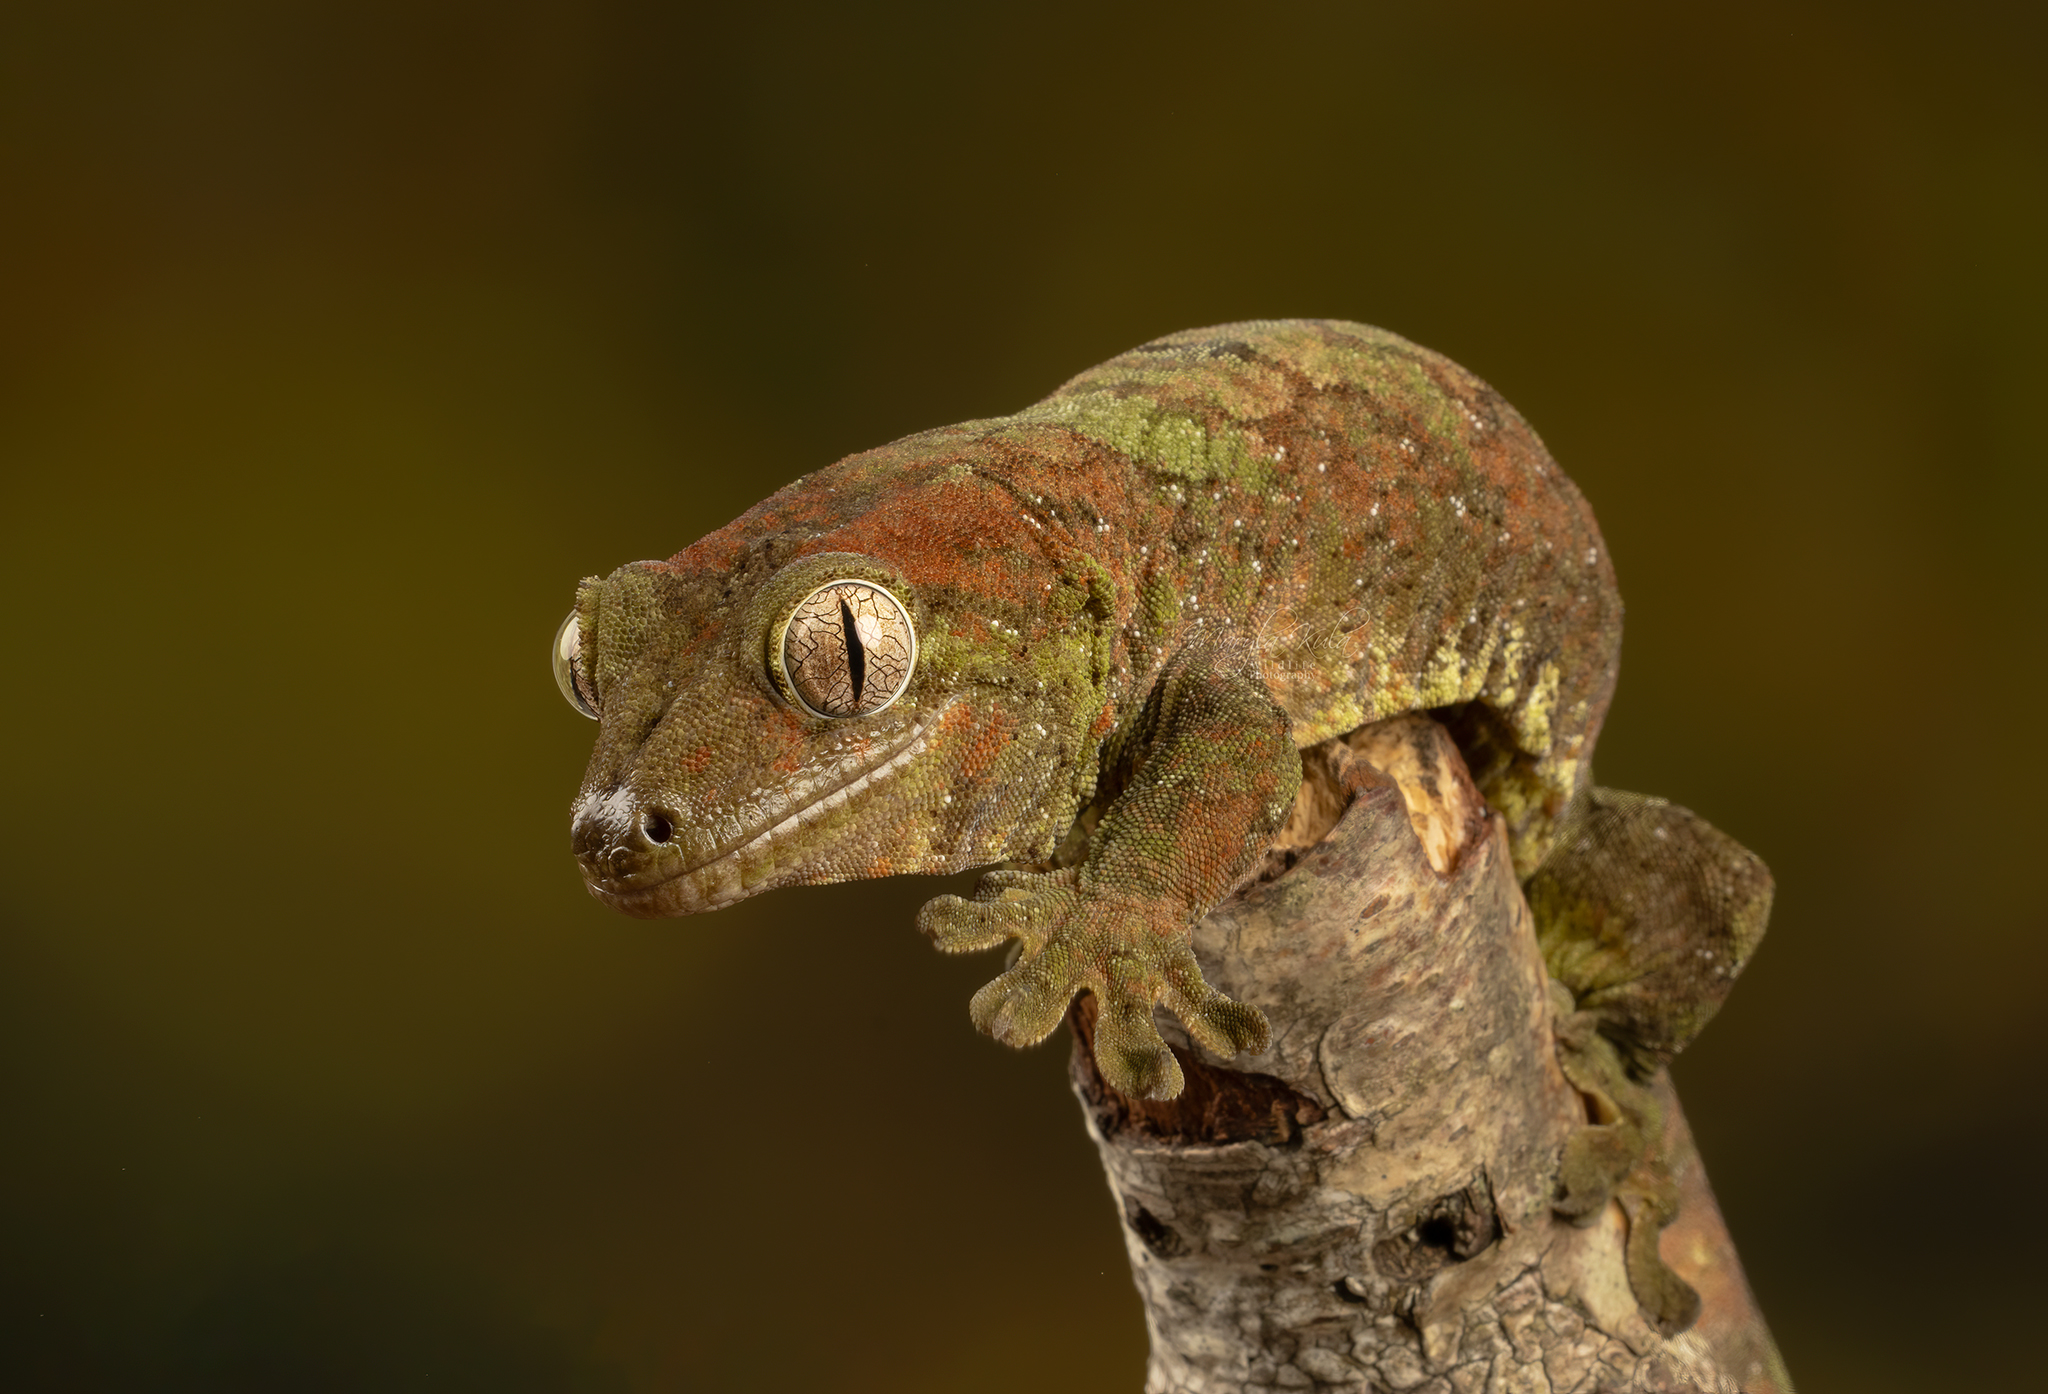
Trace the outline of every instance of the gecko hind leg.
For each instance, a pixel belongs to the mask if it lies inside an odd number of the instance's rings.
[[[1562,822],[1549,853],[1525,888],[1545,962],[1551,976],[1559,1066],[1588,1102],[1591,1121],[1568,1137],[1560,1162],[1556,1211],[1581,1224],[1618,1199],[1628,1218],[1627,1268],[1637,1301],[1667,1335],[1691,1325],[1700,1310],[1698,1294],[1662,1261],[1657,1238],[1678,1212],[1664,1145],[1664,1111],[1651,1081],[1715,1014],[1764,931],[1772,893],[1771,875],[1758,858],[1690,811],[1661,799],[1587,786]]]
[[[1625,1264],[1634,1297],[1651,1320],[1667,1337],[1691,1326],[1700,1312],[1699,1294],[1662,1260],[1658,1237],[1677,1215],[1677,1195],[1664,1145],[1665,1111],[1653,1087],[1633,1076],[1614,1042],[1602,1034],[1596,1013],[1569,1010],[1569,989],[1552,981],[1559,1062],[1568,1080],[1587,1101],[1592,1121],[1566,1136],[1552,1209],[1577,1225],[1591,1224],[1613,1200],[1620,1202],[1628,1223]]]
[[[1617,1042],[1632,1073],[1645,1078],[1683,1049],[1715,1014],[1764,934],[1773,893],[1772,877],[1760,858],[1692,812],[1662,799],[1590,786],[1579,795],[1562,821],[1548,856],[1525,887],[1541,950],[1551,976],[1570,989],[1576,1009],[1595,1015],[1602,1033]]]

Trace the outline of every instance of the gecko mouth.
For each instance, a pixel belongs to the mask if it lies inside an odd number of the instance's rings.
[[[876,762],[837,781],[776,822],[743,833],[685,863],[679,858],[658,857],[656,864],[620,874],[615,869],[616,842],[605,850],[580,856],[590,893],[611,907],[639,919],[675,916],[720,908],[758,892],[800,880],[809,857],[792,845],[805,830],[869,794],[873,789],[894,777],[929,748],[929,735],[950,708],[950,701],[928,714]]]

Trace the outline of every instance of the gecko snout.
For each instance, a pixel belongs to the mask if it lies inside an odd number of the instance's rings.
[[[603,889],[615,891],[629,890],[658,878],[665,851],[677,837],[678,817],[674,809],[651,804],[641,808],[622,808],[617,795],[607,798],[587,800],[578,810],[572,826],[572,847],[587,880]]]

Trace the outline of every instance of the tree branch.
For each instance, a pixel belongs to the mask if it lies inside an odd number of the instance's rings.
[[[1750,1295],[1668,1080],[1660,1080],[1682,1196],[1680,1217],[1662,1236],[1665,1260],[1702,1293],[1704,1315],[1692,1329],[1666,1340],[1639,1311],[1623,1262],[1629,1219],[1618,1201],[1577,1227],[1551,1211],[1563,1139],[1587,1119],[1586,1104],[1557,1067],[1546,975],[1498,818],[1489,813],[1442,726],[1407,716],[1304,752],[1304,793],[1262,876],[1212,913],[1196,930],[1196,949],[1210,983],[1269,1014],[1273,1047],[1237,1070],[1168,1032],[1189,1083],[1170,1103],[1132,1101],[1107,1088],[1092,1065],[1092,999],[1075,1005],[1072,1076],[1119,1207],[1152,1342],[1147,1394],[1337,1387],[1442,1394],[1696,1390],[1727,1394],[1791,1394],[1782,1364]]]

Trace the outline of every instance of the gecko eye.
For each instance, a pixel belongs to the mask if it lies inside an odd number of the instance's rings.
[[[559,688],[570,704],[588,718],[597,719],[595,694],[581,660],[580,628],[576,612],[572,611],[558,629],[552,651],[553,671]]]
[[[869,582],[842,579],[820,587],[796,607],[785,630],[781,654],[784,671],[799,702],[816,716],[842,718],[872,714],[890,705],[905,689],[916,661],[916,636],[906,609],[890,592]]]

